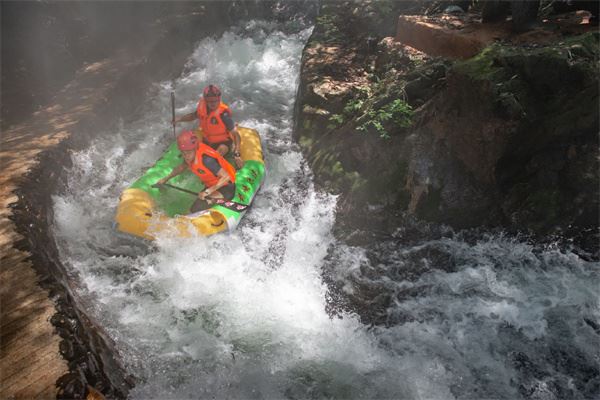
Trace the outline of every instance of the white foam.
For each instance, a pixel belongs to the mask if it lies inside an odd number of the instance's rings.
[[[88,311],[101,322],[113,338],[129,371],[142,379],[131,394],[131,398],[280,398],[333,397],[342,398],[434,398],[517,397],[517,371],[507,360],[512,346],[529,347],[550,337],[559,339],[551,313],[574,319],[559,307],[580,307],[598,321],[597,274],[574,255],[553,249],[537,255],[530,246],[498,236],[470,245],[460,240],[442,239],[433,243],[451,254],[457,266],[452,273],[440,270],[427,261],[432,270],[412,282],[385,277],[385,268],[410,267],[402,257],[432,244],[397,249],[396,265],[372,266],[364,250],[340,245],[331,235],[337,198],[317,193],[310,181],[310,172],[291,141],[291,122],[302,48],[310,30],[291,36],[273,30],[273,24],[251,22],[245,35],[227,31],[220,39],[204,39],[186,64],[186,72],[177,81],[157,83],[157,96],[146,108],[144,118],[96,137],[89,148],[74,155],[67,193],[55,197],[55,231],[63,261],[82,284],[75,290],[90,303]],[[258,129],[263,138],[268,178],[238,229],[230,233],[185,239],[161,236],[152,250],[140,251],[116,237],[111,227],[119,194],[158,158],[171,139],[169,91],[176,89],[178,114],[194,110],[201,88],[210,82],[220,85],[238,123]],[[332,318],[326,311],[328,291],[321,278],[321,267],[330,248],[336,248],[333,276],[349,296],[357,293],[356,282],[365,282],[390,294],[389,318],[406,319],[389,327],[368,328],[354,314],[343,312]],[[592,329],[582,328],[573,342],[590,354],[598,342]],[[362,273],[376,267],[384,269],[378,279]],[[397,295],[409,291],[417,295],[397,299]]]

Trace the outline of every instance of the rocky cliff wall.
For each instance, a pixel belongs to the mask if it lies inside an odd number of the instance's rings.
[[[407,217],[448,224],[456,228],[487,226],[534,234],[540,238],[550,237],[573,238],[597,257],[598,193],[598,84],[599,36],[597,31],[575,36],[560,35],[541,44],[521,40],[497,42],[470,59],[459,61],[431,57],[387,38],[373,15],[364,8],[354,13],[356,2],[323,4],[313,35],[304,50],[301,80],[297,102],[295,136],[312,166],[317,182],[332,192],[341,194],[338,225],[345,234],[355,229],[392,231]],[[382,9],[384,2],[362,2],[383,16],[408,12],[402,9]],[[347,23],[358,18],[362,23]]]

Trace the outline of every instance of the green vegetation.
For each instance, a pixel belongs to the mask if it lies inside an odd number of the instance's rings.
[[[334,128],[343,125],[347,121],[352,119],[361,109],[365,101],[359,98],[360,99],[353,99],[348,102],[345,106],[343,110],[343,114],[336,114],[332,115],[329,119],[330,123],[331,122],[335,124],[327,127],[330,128]]]
[[[329,113],[305,113],[299,134],[299,142],[320,185],[334,193],[343,195],[349,209],[355,211],[365,203],[383,205],[401,211],[411,208],[415,215],[426,220],[477,223],[478,218],[502,219],[540,232],[558,225],[566,226],[575,217],[582,221],[589,203],[597,204],[597,189],[581,190],[598,175],[594,163],[597,157],[589,148],[598,149],[593,136],[597,129],[598,69],[600,59],[600,36],[598,32],[575,36],[560,36],[555,43],[524,43],[496,42],[468,60],[454,61],[426,57],[403,51],[387,41],[379,41],[373,50],[371,36],[379,40],[378,30],[390,7],[397,7],[397,0],[368,1],[355,8],[354,4],[329,2],[319,18],[313,36],[327,49],[311,49],[311,64],[307,66],[307,84],[326,82],[325,92],[340,82],[344,86],[324,96],[304,96],[304,101]],[[428,119],[439,119],[441,126],[456,116],[450,125],[475,122],[478,115],[493,117],[503,129],[496,132],[482,132],[484,143],[452,144],[446,155],[435,153],[444,146],[428,142],[436,134],[427,129]],[[478,168],[490,168],[501,183],[503,194],[497,198],[495,188],[488,193],[470,178]],[[434,178],[421,195],[421,171],[409,169],[414,153],[419,155],[428,152],[435,165],[426,173]],[[472,151],[485,152],[481,159],[472,161],[467,170],[446,160],[461,160]],[[415,141],[408,135],[420,109],[424,126],[414,130]],[[493,200],[498,203],[489,216],[483,214]],[[445,178],[464,175],[467,179],[455,182]],[[381,165],[369,165],[373,159],[385,160]],[[446,164],[457,170],[445,172]],[[533,161],[529,157],[543,155]],[[568,191],[559,185],[568,185]]]
[[[362,108],[364,104],[364,100],[360,99],[353,99],[348,102],[344,108],[344,113],[348,115],[352,115],[360,111]]]
[[[332,129],[343,124],[345,120],[344,115],[338,114],[333,114],[329,119],[329,121],[334,123],[334,125],[328,125],[328,129]]]
[[[381,138],[388,139],[391,137],[385,126],[391,124],[398,128],[406,128],[412,126],[412,119],[414,112],[411,106],[403,99],[397,98],[385,105],[380,107],[374,106],[382,101],[374,97],[366,98],[367,94],[363,90],[357,97],[352,99],[346,103],[342,114],[334,114],[328,120],[334,124],[329,126],[330,129],[341,126],[346,122],[354,119],[357,123],[356,129],[365,132],[372,128],[378,133]]]
[[[489,46],[475,56],[465,61],[459,61],[455,63],[454,68],[457,72],[471,77],[476,80],[496,80],[503,71],[503,68],[496,62],[496,58],[501,50],[503,46],[495,44],[490,46]]]
[[[382,124],[390,120],[398,127],[403,128],[410,127],[412,123],[413,110],[411,106],[402,99],[396,99],[380,109],[367,111],[368,120],[357,127],[358,130],[367,131],[370,126],[374,127],[381,137],[387,139],[391,137]]]
[[[530,48],[496,43],[488,47],[471,59],[454,63],[453,71],[475,81],[488,81],[497,110],[514,119],[527,118],[533,119],[537,114],[563,115],[565,97],[571,97],[570,86],[564,86],[561,91],[554,90],[547,82],[559,82],[568,79],[573,83],[572,87],[579,87],[574,83],[587,81],[592,82],[596,79],[600,44],[600,34],[596,32],[572,37],[544,46]],[[554,112],[541,111],[554,108]],[[545,98],[545,102],[538,101],[541,97]]]
[[[337,16],[330,14],[321,14],[317,19],[317,25],[322,31],[318,36],[322,38],[324,43],[331,43],[336,42],[342,39],[344,35],[341,31],[338,26]]]

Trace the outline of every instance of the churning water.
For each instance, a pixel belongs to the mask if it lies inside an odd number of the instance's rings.
[[[368,249],[341,245],[330,234],[335,217],[335,198],[315,191],[302,157],[291,141],[292,113],[302,48],[311,30],[286,35],[267,23],[253,22],[240,31],[226,33],[220,38],[201,41],[178,80],[159,84],[157,96],[145,108],[144,118],[122,125],[117,131],[99,135],[86,150],[74,154],[66,192],[55,198],[55,234],[63,261],[78,282],[77,295],[113,338],[128,371],[140,379],[130,398],[400,398],[404,399],[499,398],[527,397],[544,399],[598,397],[599,334],[598,265],[584,261],[570,252],[552,248],[540,248],[497,235],[472,241],[452,233],[406,245],[399,239],[404,231]],[[169,92],[175,87],[179,114],[191,111],[204,84],[220,84],[239,124],[257,129],[263,137],[268,178],[236,232],[181,240],[162,236],[147,250],[116,236],[112,228],[118,195],[158,158],[171,140]],[[348,305],[334,314],[326,311],[332,300],[324,275]]]

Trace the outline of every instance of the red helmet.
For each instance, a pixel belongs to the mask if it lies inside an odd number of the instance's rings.
[[[208,97],[219,97],[221,96],[221,92],[219,88],[215,85],[211,84],[207,86],[206,86],[203,91],[203,95],[205,98]]]
[[[199,141],[196,135],[191,131],[184,131],[178,136],[177,140],[177,144],[180,151],[195,150]]]

